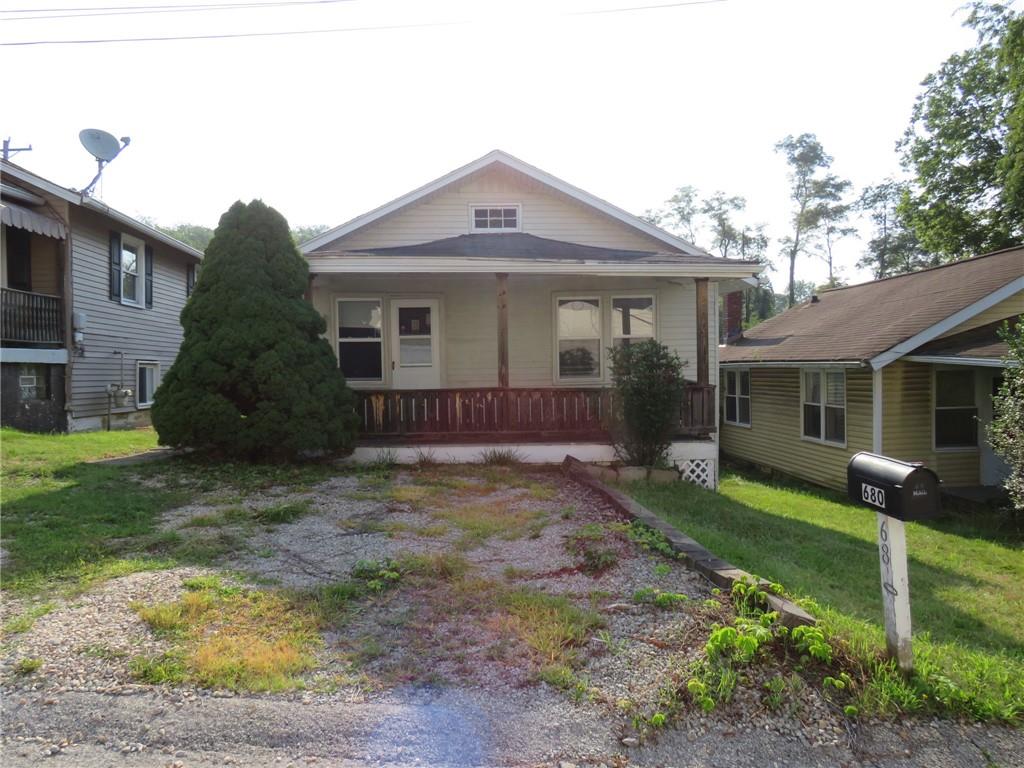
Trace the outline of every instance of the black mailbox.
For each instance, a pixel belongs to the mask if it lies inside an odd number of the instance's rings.
[[[860,452],[853,456],[848,463],[847,474],[848,495],[851,500],[883,512],[896,519],[908,521],[932,518],[940,514],[940,482],[935,472],[917,463],[909,463],[866,452]]]

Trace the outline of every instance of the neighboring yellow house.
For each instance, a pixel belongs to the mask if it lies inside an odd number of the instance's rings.
[[[999,384],[1007,350],[996,334],[1001,324],[1024,316],[1024,248],[1014,248],[906,275],[826,291],[746,332],[737,342],[719,349],[722,411],[720,443],[723,454],[833,488],[845,489],[847,461],[858,451],[870,451],[909,461],[920,461],[936,471],[946,487],[1000,486],[1009,470],[988,444],[985,431],[992,418],[992,396]]]

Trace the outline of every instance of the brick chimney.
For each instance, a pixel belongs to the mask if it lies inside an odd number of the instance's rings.
[[[733,343],[742,337],[742,329],[743,295],[742,291],[735,291],[725,295],[724,299],[725,307],[725,340],[726,344]]]

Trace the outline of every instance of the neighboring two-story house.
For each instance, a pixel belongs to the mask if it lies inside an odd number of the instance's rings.
[[[717,475],[717,297],[721,287],[734,290],[762,268],[755,264],[719,258],[505,152],[496,151],[325,233],[302,245],[311,271],[310,299],[327,320],[328,335],[348,384],[357,392],[362,434],[356,456],[371,457],[384,445],[401,461],[429,448],[438,459],[475,460],[486,446],[512,445],[529,461],[560,461],[569,452],[584,460],[605,461],[615,458],[608,436],[610,396],[609,348],[655,338],[680,354],[689,381],[671,454],[689,479],[714,487]]]
[[[202,253],[94,199],[51,182],[5,160],[0,167],[0,189],[2,310],[0,317],[3,425],[36,431],[69,431],[148,424],[148,411],[161,376],[174,360],[183,337],[179,316],[194,283]]]

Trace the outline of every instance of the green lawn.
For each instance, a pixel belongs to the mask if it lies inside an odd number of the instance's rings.
[[[328,466],[313,464],[262,465],[177,458],[133,466],[95,465],[94,460],[130,455],[155,448],[158,442],[152,429],[41,436],[4,428],[0,433],[0,461],[2,472],[0,537],[11,559],[3,574],[4,589],[35,591],[59,584],[77,588],[100,579],[143,569],[168,567],[177,562],[209,562],[221,553],[198,547],[173,532],[157,532],[159,514],[206,491],[245,492],[276,485],[300,485],[325,478],[331,470]],[[159,483],[145,483],[146,478],[159,479]]]
[[[782,584],[791,595],[813,601],[812,608],[824,625],[850,644],[853,654],[865,660],[878,654],[884,643],[874,512],[851,504],[837,494],[800,485],[772,483],[752,474],[723,473],[719,495],[685,484],[664,485],[634,484],[626,489],[642,503],[723,558],[748,571]],[[979,513],[972,515],[960,514],[932,523],[907,524],[912,613],[919,677],[910,683],[917,686],[918,699],[894,708],[927,708],[925,697],[937,681],[954,691],[948,695],[972,698],[956,707],[978,715],[1018,719],[1024,711],[1024,538],[1006,514]],[[888,695],[887,691],[868,691],[873,695]]]

